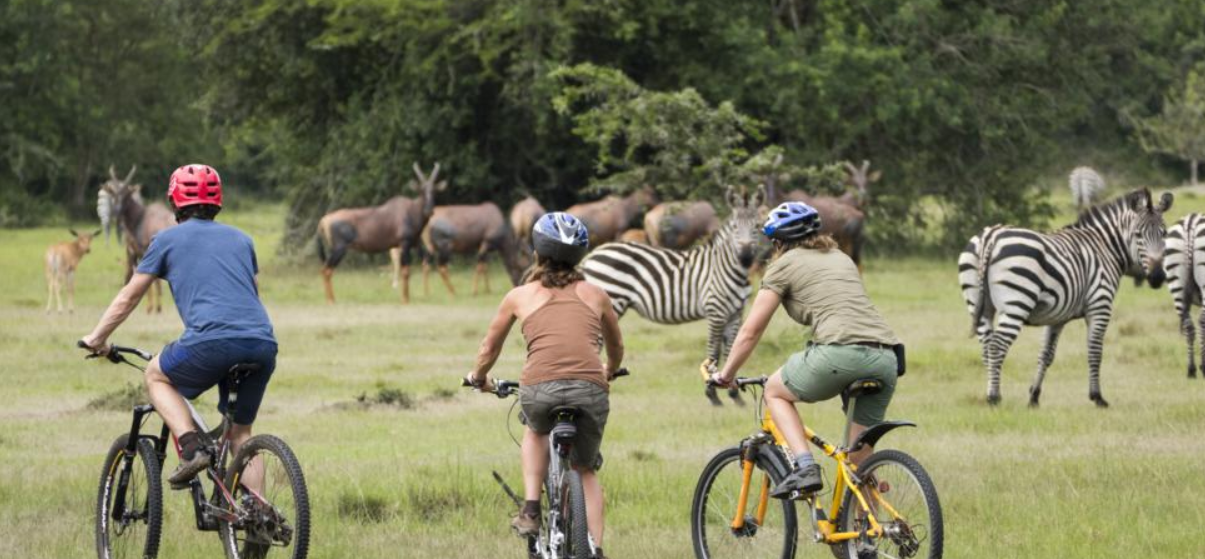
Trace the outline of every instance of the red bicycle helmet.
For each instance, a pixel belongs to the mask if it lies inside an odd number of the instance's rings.
[[[176,208],[199,204],[209,204],[221,207],[222,203],[222,191],[221,180],[217,172],[212,167],[201,164],[191,164],[180,167],[174,171],[170,178],[168,194]]]

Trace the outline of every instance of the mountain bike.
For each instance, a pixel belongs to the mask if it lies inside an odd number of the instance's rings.
[[[883,385],[875,379],[856,380],[842,394],[847,413],[845,443],[835,447],[805,426],[805,437],[835,462],[835,480],[831,495],[831,505],[826,511],[820,494],[800,495],[772,504],[768,492],[792,470],[793,455],[767,410],[761,411],[763,400],[757,397],[760,429],[735,447],[722,450],[706,465],[697,484],[691,511],[692,539],[697,559],[772,557],[793,558],[799,550],[810,558],[822,554],[823,546],[816,545],[797,550],[797,500],[805,501],[815,543],[826,544],[837,559],[908,558],[941,559],[943,551],[943,523],[938,495],[929,475],[914,458],[898,450],[876,451],[858,467],[849,460],[849,453],[876,442],[892,429],[916,424],[905,421],[887,421],[870,427],[850,444],[847,437],[858,397],[878,392]],[[764,387],[767,377],[749,378],[739,377],[733,382],[742,390]]]
[[[539,534],[526,538],[529,559],[592,559],[595,555],[595,544],[588,530],[585,496],[580,474],[570,467],[570,455],[577,436],[576,419],[580,412],[576,408],[566,406],[553,409],[550,414],[555,424],[550,433],[550,460],[541,499],[543,517]],[[520,383],[506,380],[496,380],[494,393],[500,400],[517,394]],[[495,470],[493,476],[517,507],[523,507],[523,502]],[[613,378],[628,376],[627,368],[618,369]],[[472,387],[466,378],[461,386]]]
[[[228,435],[236,408],[238,388],[243,379],[260,368],[256,363],[232,366],[224,382],[229,393],[227,409],[219,426],[211,431],[189,401],[185,402],[199,430],[208,434],[208,450],[215,459],[204,475],[213,485],[208,497],[200,475],[189,482],[186,488],[192,501],[197,530],[218,532],[228,559],[247,559],[274,556],[304,559],[308,551],[310,523],[309,499],[301,467],[292,450],[279,438],[265,433],[248,438],[231,460],[231,444]],[[181,448],[164,423],[157,436],[141,432],[155,410],[151,404],[134,405],[130,431],[119,436],[109,448],[101,474],[96,507],[96,546],[99,559],[134,557],[153,559],[158,553],[163,518],[162,469],[170,439],[178,456]],[[128,360],[124,355],[133,355],[148,363],[154,355],[142,350],[114,345],[105,358],[114,363],[124,363],[142,371],[145,367]]]

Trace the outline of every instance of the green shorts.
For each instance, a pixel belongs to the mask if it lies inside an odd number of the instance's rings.
[[[570,459],[572,464],[594,470],[600,469],[602,462],[600,448],[603,434],[609,414],[609,397],[607,391],[595,383],[582,380],[558,380],[520,387],[520,403],[526,424],[534,433],[547,436],[555,425],[555,418],[549,416],[556,407],[571,406],[581,411],[576,420],[577,435]]]
[[[869,426],[882,422],[895,389],[897,377],[895,356],[892,350],[859,345],[811,345],[805,351],[793,354],[782,368],[782,380],[787,387],[799,400],[810,403],[827,400],[837,396],[855,380],[870,378],[881,381],[884,387],[879,393],[858,398],[852,419],[858,424]]]

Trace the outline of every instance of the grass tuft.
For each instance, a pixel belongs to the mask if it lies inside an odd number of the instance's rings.
[[[337,501],[337,514],[342,519],[362,524],[382,523],[396,516],[396,511],[392,503],[392,499],[370,495],[343,493]]]
[[[134,406],[146,403],[147,399],[143,388],[133,383],[128,383],[123,387],[106,393],[92,399],[87,405],[87,409],[105,411],[128,411]]]

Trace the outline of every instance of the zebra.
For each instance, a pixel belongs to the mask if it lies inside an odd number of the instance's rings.
[[[971,315],[973,333],[978,336],[988,377],[986,401],[993,406],[1000,402],[1000,372],[1005,357],[1023,325],[1046,325],[1044,345],[1030,392],[1029,406],[1037,407],[1044,375],[1054,358],[1060,333],[1067,322],[1083,317],[1088,326],[1089,397],[1099,407],[1109,406],[1101,394],[1099,378],[1103,339],[1112,315],[1113,302],[1122,275],[1146,277],[1155,288],[1163,281],[1164,224],[1162,215],[1172,204],[1172,194],[1164,193],[1158,206],[1153,205],[1149,189],[1142,189],[1082,212],[1076,222],[1054,233],[1041,233],[1030,230],[996,225],[973,237],[958,259],[959,279],[965,303]]]
[[[1194,361],[1195,329],[1190,314],[1192,305],[1202,305],[1202,295],[1205,291],[1205,270],[1197,272],[1205,262],[1205,214],[1191,213],[1181,219],[1168,230],[1165,243],[1164,264],[1175,310],[1180,319],[1180,330],[1187,340],[1187,352],[1188,358],[1187,377],[1196,378],[1196,367]],[[1201,361],[1203,377],[1205,377],[1205,307],[1198,318],[1203,336]]]
[[[1106,187],[1104,180],[1099,173],[1088,167],[1081,166],[1074,168],[1069,177],[1069,186],[1077,208],[1081,211],[1091,206],[1096,199],[1103,193]]]
[[[707,355],[716,364],[729,351],[741,324],[743,308],[751,291],[748,272],[756,254],[760,207],[766,198],[764,186],[746,197],[729,187],[724,195],[732,212],[724,225],[704,244],[688,251],[678,251],[628,242],[607,243],[597,248],[586,257],[581,267],[587,281],[604,289],[610,297],[616,313],[621,317],[630,308],[648,320],[663,324],[679,324],[707,319],[709,327]],[[712,387],[706,392],[713,404],[720,404]],[[739,402],[739,391],[732,390],[728,393]]]

